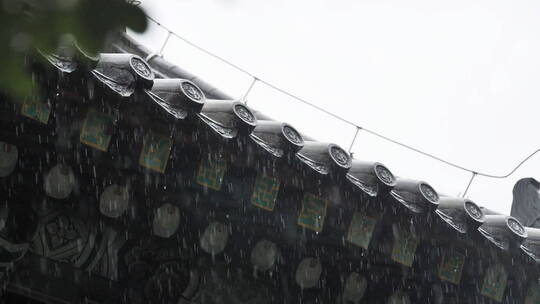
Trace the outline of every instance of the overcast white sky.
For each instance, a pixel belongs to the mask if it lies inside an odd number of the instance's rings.
[[[182,36],[252,72],[258,76],[356,123],[449,160],[477,170],[497,174],[504,174],[529,153],[540,147],[540,1],[461,0],[447,1],[421,0],[372,0],[143,0],[143,7],[149,14]],[[440,193],[458,195],[464,191],[470,175],[361,132],[353,149],[355,158],[383,162],[397,175],[426,180]],[[353,137],[355,129],[311,109],[263,85],[257,85],[249,96],[249,105],[277,119],[290,123],[302,132],[323,141],[334,142],[347,149]],[[172,37],[164,51],[165,58],[191,71],[232,96],[241,97],[250,84],[250,78]],[[534,177],[540,180],[540,154],[506,180],[495,180],[477,177],[467,195],[477,203],[500,212],[510,213],[513,185],[520,177]],[[152,49],[159,50],[166,36],[165,31],[152,24],[146,33],[134,37]]]

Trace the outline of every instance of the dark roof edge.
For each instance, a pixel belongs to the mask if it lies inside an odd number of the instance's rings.
[[[180,78],[189,80],[197,84],[209,99],[234,100],[236,99],[232,97],[191,73],[166,60],[157,54],[152,52],[143,45],[124,32],[117,32],[110,35],[106,46],[105,51],[119,53],[131,53],[139,56],[146,60],[159,78]],[[274,121],[276,120],[256,110],[252,109],[253,112],[258,119],[263,120],[270,120]],[[316,141],[313,137],[305,135],[302,131],[301,133],[305,140],[312,141]]]
[[[213,99],[232,100],[233,98],[201,79],[189,72],[175,65],[164,59],[158,54],[152,52],[144,46],[136,41],[125,33],[121,32],[116,32],[109,37],[110,43],[107,44],[106,51],[111,52],[131,53],[139,56],[146,60],[155,71],[160,78],[180,78],[190,80],[199,86],[204,92],[208,98]]]

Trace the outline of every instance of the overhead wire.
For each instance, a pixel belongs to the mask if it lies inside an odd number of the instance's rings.
[[[402,147],[457,169],[471,173],[472,177],[467,187],[467,191],[475,176],[482,176],[488,178],[499,179],[503,179],[508,177],[515,173],[519,168],[534,156],[540,152],[540,147],[528,155],[515,166],[507,174],[491,174],[468,168],[451,161],[446,160],[433,154],[424,151],[384,135],[378,132],[368,129],[342,117],[329,111],[290,92],[253,74],[230,61],[212,52],[185,38],[147,14],[147,18],[169,33],[162,48],[162,52],[171,35],[177,37],[185,43],[210,56],[253,78],[251,85],[243,98],[244,102],[247,96],[252,89],[255,83],[259,82],[297,101],[315,109],[331,117],[356,128],[356,132],[350,147],[349,152],[352,148],[360,130],[386,141]]]

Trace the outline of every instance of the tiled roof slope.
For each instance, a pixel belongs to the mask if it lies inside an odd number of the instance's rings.
[[[155,201],[181,201],[181,207],[192,215],[191,225],[198,226],[210,216],[236,222],[236,236],[229,243],[230,255],[242,255],[243,250],[255,250],[251,244],[243,244],[241,239],[261,235],[286,248],[282,253],[299,266],[293,280],[304,289],[310,290],[309,271],[326,276],[326,285],[322,290],[333,290],[335,284],[343,298],[347,293],[345,279],[334,272],[359,272],[375,285],[386,286],[396,270],[402,280],[399,289],[418,303],[424,297],[432,299],[423,303],[437,303],[431,287],[441,289],[441,293],[457,301],[520,303],[537,299],[538,262],[540,258],[540,230],[523,226],[517,219],[482,208],[468,199],[441,195],[426,182],[397,176],[380,162],[355,160],[338,145],[316,141],[304,136],[291,125],[273,120],[230,98],[212,86],[149,52],[124,34],[113,37],[106,52],[93,59],[78,51],[59,50],[58,54],[45,55],[46,63],[37,61],[36,82],[47,88],[47,104],[24,103],[18,111],[27,117],[46,125],[23,130],[5,123],[12,132],[1,132],[5,159],[12,157],[12,144],[21,150],[52,149],[60,163],[77,163],[83,179],[90,181],[77,191],[90,191],[102,187],[90,177],[104,175],[107,181],[116,180],[134,184],[133,188],[149,206]],[[223,247],[201,237],[200,248],[214,255],[223,251]],[[105,121],[99,137],[92,137],[88,128],[90,118]],[[45,191],[49,197],[61,200],[71,195],[45,183]],[[50,171],[71,181],[70,172],[63,165]],[[166,239],[171,237],[166,228],[154,227],[154,234]],[[15,170],[10,164],[0,168],[3,178]],[[216,203],[215,209],[199,203],[200,198]],[[126,180],[123,171],[139,175],[138,179]],[[48,121],[51,110],[61,114],[53,122]],[[189,189],[177,194],[173,188]],[[207,229],[221,231],[211,223]],[[80,142],[72,143],[73,133]],[[3,121],[14,120],[7,114]],[[414,285],[423,291],[413,292]],[[353,303],[359,300],[351,295]]]
[[[500,215],[495,212],[476,205],[472,200],[454,197],[438,196],[437,192],[426,183],[421,181],[413,181],[402,178],[394,178],[393,174],[385,167],[379,163],[364,162],[352,159],[344,150],[338,147],[340,151],[342,162],[338,161],[339,157],[333,158],[332,149],[320,149],[313,155],[307,157],[300,151],[297,155],[320,174],[328,173],[324,165],[316,166],[324,162],[317,162],[317,157],[324,158],[328,162],[346,170],[342,172],[350,183],[369,195],[377,196],[379,188],[383,188],[390,193],[392,197],[406,206],[413,212],[423,212],[424,204],[432,204],[431,208],[426,208],[437,213],[450,225],[455,229],[465,232],[464,225],[447,214],[456,214],[454,209],[463,209],[456,213],[464,215],[458,218],[464,223],[470,218],[476,227],[483,224],[489,225],[492,221],[491,216]],[[126,34],[119,34],[111,45],[111,51],[131,52],[138,55],[151,58],[148,62],[152,68],[165,77],[177,77],[191,80],[199,86],[207,95],[220,99],[232,99],[229,96],[173,64],[158,56],[153,56],[151,52]],[[518,234],[523,231],[521,223],[517,219],[507,216],[503,216],[508,220],[510,231]],[[249,109],[259,120],[263,120],[265,124],[273,119],[253,109]],[[328,147],[328,144],[313,143],[307,145]],[[364,179],[367,175],[371,175],[367,183]],[[484,215],[488,215],[487,224]],[[320,154],[329,154],[324,157]]]
[[[540,245],[536,245],[540,235],[539,229],[524,226],[514,217],[502,215],[477,205],[472,200],[455,197],[441,196],[426,182],[397,178],[383,165],[379,163],[354,160],[341,148],[330,144],[306,141],[303,148],[297,152],[296,157],[313,169],[313,173],[322,175],[333,174],[336,179],[343,175],[351,186],[372,197],[385,197],[384,201],[388,203],[400,203],[413,213],[429,218],[430,213],[436,214],[442,220],[440,224],[444,223],[473,240],[478,237],[478,233],[498,248],[506,252],[510,256],[523,254],[535,261],[540,263]],[[142,56],[150,56],[149,64],[157,71],[169,71],[176,66],[159,57],[154,57],[142,46],[125,34],[113,44],[119,49],[129,45],[129,49]],[[186,78],[195,82],[209,95],[219,94],[222,99],[231,99],[215,88],[209,87],[208,91],[204,90],[207,85],[184,71],[179,70],[174,77]],[[260,120],[259,124],[268,124],[271,118],[252,109],[252,113]],[[257,127],[251,135],[263,148],[270,145],[257,136]],[[535,277],[538,269],[533,271]],[[278,129],[274,133],[281,133]]]

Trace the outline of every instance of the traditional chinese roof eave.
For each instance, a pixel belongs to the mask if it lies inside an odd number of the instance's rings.
[[[343,187],[347,181],[345,174],[350,170],[350,165],[340,164],[336,156],[346,152],[333,153],[332,144],[321,143],[310,138],[303,136],[306,144],[297,154],[296,160],[292,162],[297,169],[304,181],[295,185],[301,188],[311,189],[304,184],[314,184],[319,185],[325,188],[331,189],[335,192],[335,185]],[[227,100],[233,100],[228,95],[185,70],[171,63],[150,51],[144,46],[137,42],[126,34],[121,32],[117,32],[109,37],[109,43],[104,51],[120,53],[131,53],[147,59],[150,66],[158,78],[180,78],[189,80],[196,84],[205,94],[209,99]],[[425,182],[406,179],[401,180],[394,190],[390,191],[390,195],[383,194],[384,199],[377,201],[391,205],[396,210],[400,210],[404,206],[392,205],[400,202],[413,212],[409,215],[423,223],[423,216],[436,217],[434,212],[437,208],[438,194]],[[242,146],[250,144],[249,133],[234,135],[238,138],[231,141],[226,139],[222,143],[230,143],[226,149],[232,156],[237,151],[243,150]],[[273,121],[273,119],[257,111],[251,111],[256,123],[256,119]],[[215,134],[207,138],[209,146],[220,146],[212,138]],[[324,171],[315,170],[316,166],[325,166]],[[403,185],[404,191],[399,194],[395,191]],[[477,234],[477,230],[473,229],[467,233]],[[434,198],[429,198],[429,192],[433,192]],[[251,158],[246,157],[248,164]],[[363,199],[371,200],[368,196]],[[327,156],[325,150],[329,148]],[[245,155],[246,151],[240,153]],[[425,191],[427,188],[428,197]],[[351,197],[344,200],[351,200]]]
[[[83,77],[80,100],[69,101],[58,98],[54,101],[74,111],[60,113],[69,120],[83,119],[93,105],[107,114],[117,111],[123,116],[125,125],[117,126],[117,131],[128,133],[127,139],[116,141],[122,152],[111,151],[111,155],[129,158],[131,163],[110,169],[111,163],[95,165],[98,174],[125,170],[137,176],[133,191],[138,198],[150,198],[149,210],[167,200],[178,201],[190,212],[199,214],[200,223],[205,223],[204,214],[211,214],[224,221],[258,232],[275,228],[280,231],[269,239],[297,248],[286,235],[284,226],[294,227],[291,238],[306,246],[325,247],[321,259],[332,260],[334,253],[349,255],[345,258],[356,262],[368,259],[401,274],[400,262],[390,257],[389,247],[382,243],[398,239],[400,227],[407,231],[416,239],[430,240],[422,243],[416,267],[437,267],[429,262],[429,257],[441,254],[442,250],[425,250],[434,244],[438,248],[467,248],[476,266],[494,262],[520,266],[508,270],[516,281],[523,280],[519,272],[527,265],[532,265],[525,275],[529,279],[538,274],[537,263],[522,253],[519,242],[527,235],[512,235],[512,222],[489,210],[478,211],[479,206],[466,199],[441,196],[426,182],[404,178],[397,178],[383,165],[377,162],[364,162],[353,160],[346,151],[330,143],[323,143],[303,136],[288,124],[277,122],[264,114],[250,109],[188,72],[175,66],[158,56],[152,56],[148,50],[121,32],[114,38],[106,51],[118,53],[123,61],[114,63],[120,76],[118,83],[102,84],[104,78],[94,78],[85,72],[66,78],[68,87],[72,78]],[[283,189],[281,199],[263,225],[253,215],[261,211],[250,206],[251,187],[261,174],[276,178]],[[172,148],[168,167],[166,161],[164,168],[149,168],[141,164],[147,133],[152,134],[155,124],[171,133],[168,139]],[[183,84],[184,79],[191,80],[209,99],[198,100],[203,106],[185,109],[186,116],[173,117],[170,107],[186,105],[173,98],[168,99],[167,82],[175,81]],[[373,237],[371,248],[354,246],[345,239],[346,227],[358,213],[375,218],[380,239]],[[304,205],[304,199],[312,197],[320,202],[324,200],[326,224],[318,230],[294,222]],[[218,188],[197,180],[205,162],[210,160],[225,161]],[[479,225],[500,232],[504,239],[510,240],[506,249],[498,247],[478,230]],[[20,143],[21,150],[32,151],[35,144],[27,132],[14,137],[2,136],[2,140]],[[79,130],[75,127],[71,138],[89,159],[102,155],[79,143]],[[221,208],[206,204],[193,205],[183,199],[190,196],[208,202],[219,202]],[[186,88],[179,86],[173,93],[183,93],[180,99],[201,97],[188,94],[191,84]],[[64,125],[57,125],[60,120],[42,126],[47,131],[63,129]],[[244,209],[229,220],[229,211],[243,204],[253,210]],[[148,182],[166,181],[168,188],[144,186]],[[89,93],[84,88],[88,84],[97,85],[97,92]],[[56,152],[56,147],[50,145],[41,149]],[[76,156],[68,155],[70,162],[78,162]],[[97,63],[103,66],[103,74],[107,74],[106,63]],[[149,58],[149,67],[145,70],[145,58]],[[484,214],[496,217],[485,221]],[[82,165],[92,168],[91,160]],[[111,179],[122,179],[113,172]],[[119,55],[104,54],[104,59]],[[142,66],[142,70],[136,70],[134,63]],[[148,81],[152,72],[157,79]],[[140,116],[130,122],[129,116]],[[122,85],[131,90],[124,93]]]

